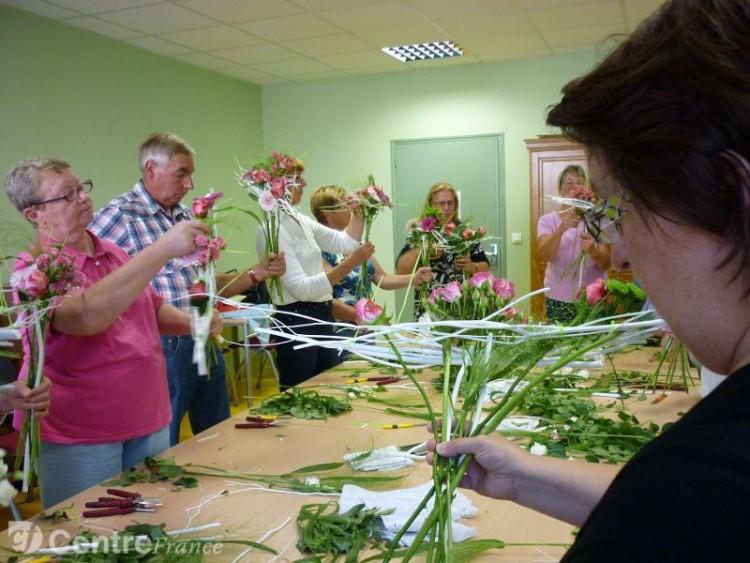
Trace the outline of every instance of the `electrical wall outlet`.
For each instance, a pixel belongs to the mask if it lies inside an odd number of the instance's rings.
[[[521,232],[512,232],[511,235],[511,240],[512,244],[516,245],[520,245],[523,241],[523,237]]]

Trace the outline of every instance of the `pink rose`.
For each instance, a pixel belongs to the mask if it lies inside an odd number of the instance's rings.
[[[355,303],[354,307],[356,314],[356,322],[359,324],[372,324],[382,314],[383,310],[382,308],[364,297]]]
[[[478,234],[481,236],[485,236],[487,231],[486,232],[486,228],[482,226],[477,229]]]
[[[209,242],[208,238],[204,235],[197,235],[194,240],[195,245],[198,247],[203,247],[207,246]]]
[[[472,285],[477,288],[481,287],[485,283],[489,283],[487,284],[492,285],[494,278],[491,272],[487,271],[474,273],[470,279]]]
[[[594,305],[606,297],[607,293],[606,285],[605,284],[605,280],[600,278],[586,287],[586,295],[588,304],[593,306]]]
[[[243,176],[243,180],[251,182],[256,185],[261,185],[269,181],[270,177],[268,172],[265,169],[260,168],[252,170]]]
[[[276,199],[273,194],[271,190],[264,190],[260,195],[259,200],[259,204],[262,210],[266,212],[272,212],[276,209],[277,205]]]
[[[222,197],[224,196],[223,192],[210,192],[210,193],[206,195],[203,199],[208,203],[211,208],[212,208],[216,201]]]
[[[434,305],[435,304],[437,300],[441,298],[441,288],[434,288],[430,293],[428,297],[428,301],[429,303]]]
[[[443,231],[447,234],[452,234],[455,230],[456,226],[455,223],[449,222],[451,223],[447,223],[443,228]]]
[[[460,282],[454,281],[449,283],[442,287],[440,292],[442,299],[449,303],[452,303],[461,298],[461,287]]]
[[[194,198],[191,208],[191,212],[194,217],[199,218],[203,218],[207,217],[210,206],[203,198]]]
[[[469,240],[474,237],[474,232],[471,228],[466,228],[462,233],[462,238],[465,240]]]
[[[287,178],[282,176],[280,177],[275,177],[271,179],[271,186],[270,191],[274,198],[279,199],[283,198],[286,193],[287,183]]]
[[[500,299],[504,300],[508,300],[513,298],[515,294],[515,284],[507,279],[502,278],[498,278],[493,280],[492,284],[492,288],[494,292]]]
[[[419,229],[423,232],[430,232],[434,230],[437,224],[437,219],[434,217],[426,217],[421,219],[419,225]]]
[[[16,286],[19,291],[33,298],[39,298],[45,294],[49,285],[49,278],[44,272],[32,266],[18,273],[16,279]]]

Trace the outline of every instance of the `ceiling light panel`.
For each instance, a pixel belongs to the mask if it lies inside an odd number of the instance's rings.
[[[452,41],[439,41],[437,42],[432,42],[381,48],[383,52],[403,62],[409,62],[450,58],[455,57],[463,56],[463,49]]]

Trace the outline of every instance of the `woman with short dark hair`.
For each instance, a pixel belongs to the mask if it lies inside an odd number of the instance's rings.
[[[509,499],[582,527],[564,561],[743,561],[747,556],[746,528],[750,515],[750,259],[750,3],[746,0],[673,0],[666,3],[590,73],[564,86],[562,101],[550,111],[547,122],[587,148],[593,188],[603,200],[600,228],[609,236],[622,235],[633,268],[649,297],[677,336],[706,368],[731,375],[663,434],[642,448],[623,468],[534,457],[498,437],[469,438],[442,444],[436,449],[442,456],[475,455],[463,484],[492,497]]]

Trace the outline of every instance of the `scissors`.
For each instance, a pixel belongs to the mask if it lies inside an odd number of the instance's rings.
[[[111,497],[99,497],[98,501],[93,501],[85,503],[85,508],[94,508],[95,510],[84,511],[82,516],[86,518],[93,518],[120,515],[128,514],[134,512],[156,512],[156,507],[161,506],[160,499],[152,498],[153,499],[144,498],[140,493],[125,491],[114,489],[107,489],[107,493],[115,496]]]

